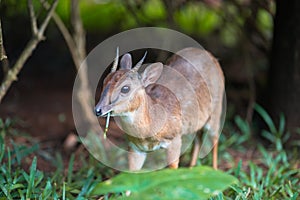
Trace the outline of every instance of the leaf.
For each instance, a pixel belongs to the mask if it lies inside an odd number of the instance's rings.
[[[268,126],[272,134],[276,134],[277,132],[276,128],[270,116],[269,115],[260,105],[256,104],[255,104],[254,108],[260,115],[264,120],[265,122]]]
[[[274,144],[275,142],[276,144],[276,139],[274,135],[271,133],[265,130],[262,130],[261,135],[268,140]]]
[[[51,181],[48,179],[46,185],[46,186],[43,191],[39,198],[40,199],[49,199],[50,195],[51,195],[52,189]]]
[[[251,134],[251,130],[247,121],[243,120],[240,116],[236,116],[234,119],[235,122],[238,127],[241,131],[243,133],[246,135],[250,135]]]
[[[15,184],[11,186],[10,190],[14,190],[17,189],[26,187],[22,184],[18,183],[19,184]]]
[[[238,183],[238,180],[234,177],[223,172],[204,166],[198,166],[200,167],[188,168],[181,168],[176,170],[172,169],[167,169],[146,173],[122,173],[107,181],[99,183],[91,193],[95,195],[101,195],[111,193],[121,193],[130,191],[131,195],[130,196],[131,199],[177,199],[206,199],[221,192],[233,184]]]
[[[272,31],[273,23],[274,19],[273,18],[271,12],[267,11],[263,9],[258,9],[257,15],[256,22],[258,28],[262,33],[266,37],[271,39],[272,33],[271,29]]]
[[[283,114],[281,112],[280,117],[279,123],[279,127],[278,131],[281,136],[284,135],[285,123],[285,118]]]
[[[35,178],[37,163],[37,159],[38,158],[34,157],[30,168],[30,173],[28,179],[29,177],[28,181],[27,179],[28,185],[26,193],[26,199],[29,199],[32,193],[32,191],[34,187]]]
[[[76,155],[72,154],[69,162],[68,171],[67,179],[67,183],[70,184],[72,180],[73,171],[74,161],[75,156]]]
[[[12,198],[10,194],[5,185],[0,182],[0,193],[2,191],[5,196],[9,199],[13,199]]]
[[[5,146],[4,139],[0,134],[0,163],[2,163],[2,160],[4,156],[5,152]],[[1,119],[0,121],[1,123]]]
[[[236,177],[239,177],[242,166],[242,160],[239,160],[238,165],[234,171],[234,173]]]

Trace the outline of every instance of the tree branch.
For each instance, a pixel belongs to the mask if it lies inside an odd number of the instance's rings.
[[[2,31],[1,18],[0,21],[0,61],[5,60],[3,59],[7,59],[7,55],[6,57],[3,41],[2,35]]]
[[[77,47],[81,62],[85,59],[86,55],[85,44],[86,46],[85,33],[80,15],[79,5],[79,1],[77,0],[72,0],[71,3],[71,23],[73,27],[74,31],[73,35],[74,41]]]
[[[73,36],[69,31],[64,23],[61,19],[59,15],[57,15],[54,11],[53,15],[53,19],[64,38],[71,54],[74,63],[77,70],[79,79],[81,84],[78,90],[77,99],[82,109],[84,115],[86,119],[89,123],[93,132],[97,134],[98,128],[98,120],[94,115],[92,111],[91,99],[92,97],[91,92],[89,87],[87,69],[86,63],[84,61],[86,54],[85,46],[86,44],[84,27],[80,15],[79,4],[79,0],[71,0],[71,23],[74,31]],[[49,5],[46,1],[40,0],[44,8],[48,9]],[[80,71],[79,69],[82,65],[82,69]],[[104,145],[108,145],[105,142]]]
[[[32,34],[35,35],[38,33],[37,20],[35,15],[34,8],[32,2],[32,0],[28,0],[27,3],[28,11],[30,15],[31,24]]]
[[[77,98],[83,110],[83,113],[88,122],[90,126],[91,131],[96,134],[98,133],[98,120],[95,116],[92,110],[93,110],[94,105],[91,105],[91,101],[93,98],[89,85],[88,77],[87,64],[84,60],[86,56],[86,51],[85,47],[86,43],[85,31],[83,25],[80,15],[79,0],[71,0],[71,23],[73,27],[74,31],[73,36],[73,40],[76,46],[76,51],[78,56],[74,60],[75,63],[81,64],[82,69],[77,68],[78,70],[78,76],[80,80],[80,87],[78,90]],[[102,143],[106,146],[109,145],[106,143]]]
[[[48,8],[48,12],[46,16],[46,17],[40,27],[39,32],[41,35],[42,37],[45,30],[48,25],[51,18],[58,3],[58,0],[54,0],[54,1],[51,6],[49,10]]]
[[[78,57],[78,54],[76,49],[76,45],[73,39],[71,34],[60,17],[55,11],[52,16],[52,18],[60,31],[67,45],[72,57],[72,59],[74,63],[77,70],[79,69],[81,63],[76,61]],[[48,2],[44,0],[40,0],[41,3],[44,8],[48,10],[50,7],[49,3]]]
[[[2,66],[4,75],[5,77],[8,72],[9,68],[9,64],[8,59],[6,55],[6,53],[3,42],[2,31],[1,18],[0,21],[0,62],[2,62]]]
[[[162,0],[163,3],[165,7],[165,9],[167,12],[167,20],[169,24],[172,27],[170,28],[174,28],[176,26],[174,20],[174,16],[173,18],[175,8],[174,5],[175,3],[173,1],[167,0]]]
[[[57,5],[58,0],[54,0],[54,1],[47,13],[46,17],[43,22],[40,28],[38,29],[36,34],[33,33],[33,34],[30,40],[27,44],[23,51],[16,62],[12,68],[8,70],[7,76],[4,79],[3,83],[1,84],[0,91],[0,103],[10,87],[12,83],[13,82],[17,80],[17,76],[20,71],[29,57],[30,57],[32,53],[36,48],[39,42],[43,39],[43,35],[45,30],[54,11]],[[31,24],[32,22],[34,23],[35,18],[31,19]],[[32,14],[31,12],[30,17],[35,16],[33,12]],[[29,7],[30,11],[33,7],[30,7],[33,5],[30,5]],[[30,24],[33,28],[35,25]],[[31,0],[27,0],[30,1],[31,3]]]

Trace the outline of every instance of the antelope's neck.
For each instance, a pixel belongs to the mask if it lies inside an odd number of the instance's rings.
[[[144,138],[152,136],[151,132],[151,128],[154,120],[150,117],[152,116],[149,109],[153,104],[152,100],[149,96],[145,94],[140,97],[140,105],[137,109],[127,113],[124,115],[120,117],[121,121],[121,125],[124,131],[128,134],[135,137]]]

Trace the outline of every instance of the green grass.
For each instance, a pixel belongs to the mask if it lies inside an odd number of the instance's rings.
[[[227,172],[234,175],[241,183],[232,187],[224,193],[212,199],[298,199],[300,191],[300,179],[299,144],[297,141],[287,143],[290,137],[290,133],[285,131],[285,118],[281,114],[278,127],[277,129],[273,121],[265,110],[260,105],[255,105],[255,109],[266,124],[268,128],[267,130],[261,130],[261,135],[267,140],[269,144],[264,146],[255,139],[251,135],[251,127],[243,120],[239,117],[235,117],[235,124],[238,128],[239,132],[236,132],[228,138],[221,137],[221,152],[221,156],[227,155],[226,159],[233,160],[232,158],[223,152],[228,148],[234,148],[242,153],[246,153],[245,148],[241,148],[241,146],[255,149],[257,155],[255,160],[240,160],[237,165],[228,170]],[[243,166],[243,162],[248,162],[244,168]]]
[[[32,144],[27,146],[23,144],[17,144],[10,138],[15,138],[15,136],[20,136],[24,137],[24,135],[17,135],[19,134],[17,130],[13,128],[13,123],[9,118],[4,121],[0,119],[0,191],[0,199],[72,199],[85,199],[93,197],[89,195],[91,191],[97,183],[101,182],[104,176],[113,176],[112,170],[109,169],[102,165],[90,156],[87,161],[82,156],[78,159],[82,165],[82,167],[74,173],[74,155],[72,154],[65,174],[63,161],[61,155],[57,153],[54,159],[50,162],[57,167],[56,172],[48,173],[44,172],[37,168],[38,161],[37,157],[31,155],[41,155],[41,150],[38,144]],[[22,163],[31,158],[31,163],[29,169],[24,169]]]
[[[293,141],[288,143],[290,135],[285,129],[285,119],[283,115],[280,116],[278,128],[273,121],[263,108],[256,104],[255,109],[267,126],[267,130],[259,130],[264,139],[263,142],[253,134],[253,129],[256,128],[255,124],[250,126],[247,122],[237,115],[232,122],[228,121],[224,130],[225,134],[222,134],[220,138],[219,155],[219,163],[226,164],[227,167],[222,166],[226,173],[232,175],[240,181],[223,192],[219,193],[215,196],[210,198],[215,200],[224,199],[300,199],[300,194],[299,145],[299,141]],[[101,196],[105,199],[111,199],[124,196],[127,193],[96,193],[102,189],[101,184],[109,178],[118,177],[114,171],[104,166],[91,156],[87,157],[70,154],[69,163],[64,165],[62,155],[58,152],[48,158],[49,162],[56,166],[56,170],[50,173],[41,171],[38,166],[41,155],[48,155],[33,138],[26,136],[15,128],[15,124],[11,119],[0,120],[0,199],[92,199]],[[211,165],[211,155],[203,159],[198,161],[198,165]],[[20,135],[27,138],[32,143],[28,144],[24,144],[17,142],[16,138]],[[137,188],[134,196],[140,196],[143,192]],[[76,167],[76,162],[82,163],[80,167]],[[252,152],[254,156],[244,156]],[[133,180],[127,179],[130,186]],[[241,157],[232,154],[232,151]],[[26,162],[30,163],[24,168]],[[117,185],[111,185],[112,188]],[[125,176],[122,172],[120,175]]]

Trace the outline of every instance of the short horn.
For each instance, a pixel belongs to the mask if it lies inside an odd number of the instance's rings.
[[[137,72],[138,70],[142,65],[147,54],[147,51],[146,51],[143,57],[134,67],[134,68],[131,69],[132,72]]]
[[[117,68],[118,64],[119,52],[119,47],[117,47],[116,52],[116,56],[114,61],[113,66],[111,70],[111,72],[115,72]]]

